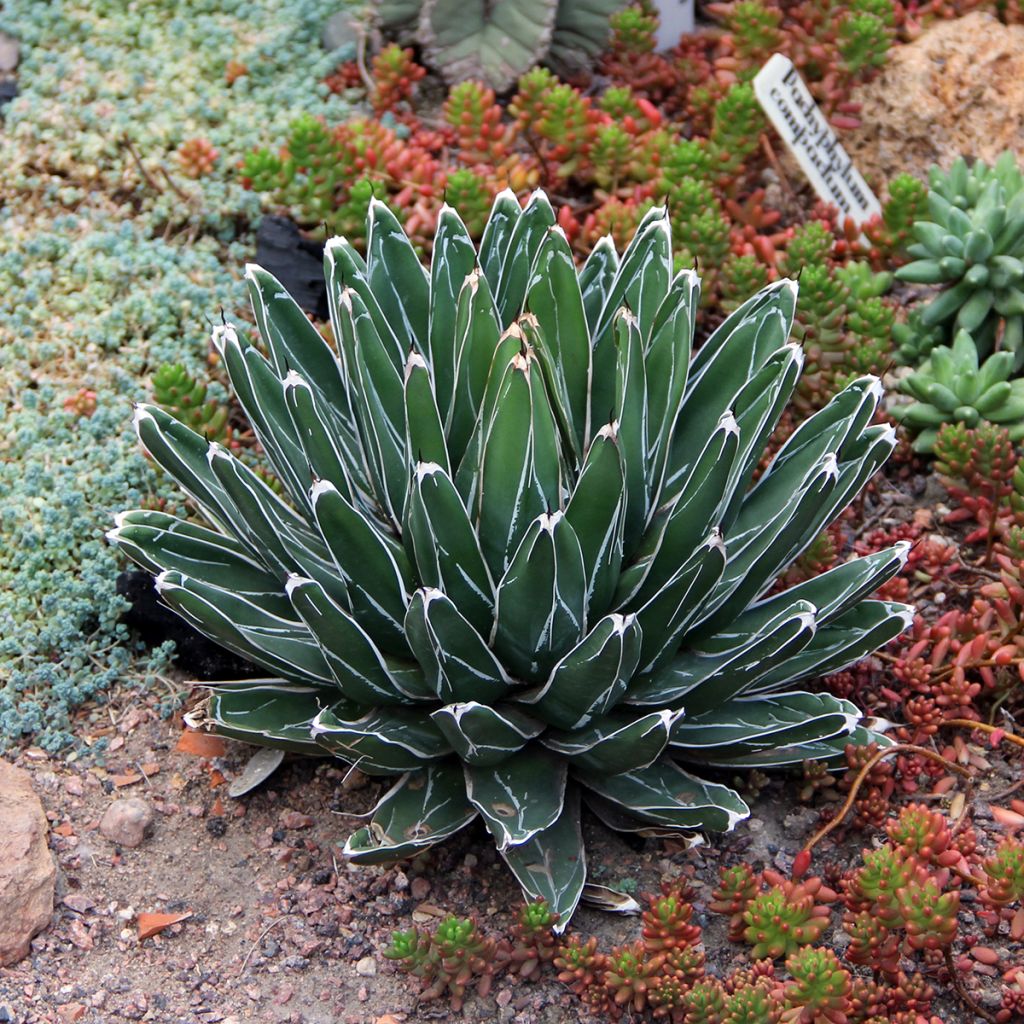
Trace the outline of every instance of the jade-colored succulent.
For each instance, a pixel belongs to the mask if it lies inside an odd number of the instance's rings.
[[[1014,361],[1013,354],[1004,351],[993,353],[980,366],[977,346],[966,331],[959,331],[952,347],[936,346],[920,369],[901,380],[899,389],[916,400],[911,404],[894,406],[891,410],[892,416],[918,433],[913,445],[917,452],[933,452],[939,429],[945,424],[960,423],[971,429],[987,421],[1006,427],[1013,441],[1024,439],[1024,379],[1009,380]]]
[[[800,690],[800,682],[854,662],[907,628],[908,607],[868,598],[903,565],[905,545],[852,561],[776,594],[773,584],[874,475],[896,442],[892,428],[871,424],[882,389],[873,378],[858,379],[802,424],[751,484],[800,372],[801,350],[787,341],[797,299],[793,281],[774,283],[745,302],[691,355],[699,281],[690,269],[674,274],[666,210],[651,209],[624,254],[604,240],[579,269],[543,193],[525,205],[507,191],[496,199],[478,251],[458,214],[442,209],[428,269],[387,207],[371,200],[365,259],[342,237],[327,242],[326,259],[334,349],[271,276],[254,266],[246,274],[266,355],[228,325],[213,331],[223,366],[283,492],[279,497],[246,464],[152,405],[139,406],[134,422],[144,447],[202,509],[203,524],[148,510],[123,513],[110,538],[153,573],[163,599],[197,628],[265,669],[269,678],[217,685],[196,720],[225,735],[302,752],[334,755],[390,782],[367,824],[348,839],[345,853],[357,863],[378,864],[409,858],[481,817],[528,895],[546,900],[563,928],[579,899],[587,870],[580,826],[581,800],[610,827],[650,835],[731,829],[750,812],[736,792],[699,774],[827,760],[873,738],[848,700]]]
[[[821,880],[816,878],[795,882],[767,873],[772,884],[753,898],[747,905],[742,915],[745,923],[744,938],[752,945],[751,956],[755,959],[767,957],[776,958],[787,956],[802,946],[816,942],[830,922],[831,914],[827,904],[836,898],[836,893],[821,884]]]
[[[210,440],[223,441],[227,437],[229,409],[227,405],[207,396],[208,390],[206,384],[198,380],[181,364],[163,364],[153,376],[153,392],[154,402],[194,430]]]
[[[1012,152],[1004,153],[991,168],[980,159],[969,169],[962,157],[945,173],[934,167],[930,174],[931,189],[928,196],[928,218],[914,222],[913,231],[916,242],[907,248],[914,260],[897,270],[897,277],[907,282],[946,285],[945,289],[921,310],[921,323],[924,328],[942,326],[949,336],[961,329],[971,333],[983,354],[991,351],[997,339],[1001,347],[1014,355],[1014,371],[1024,366],[1024,178]]]

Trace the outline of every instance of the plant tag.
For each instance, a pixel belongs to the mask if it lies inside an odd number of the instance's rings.
[[[681,35],[694,32],[694,0],[655,0],[654,4],[659,17],[659,25],[657,35],[657,46],[659,50],[666,50],[675,46],[679,41]]]
[[[770,121],[794,156],[820,198],[838,208],[844,220],[850,217],[859,226],[875,214],[881,215],[881,204],[855,167],[791,61],[781,54],[775,53],[753,79],[755,94]]]

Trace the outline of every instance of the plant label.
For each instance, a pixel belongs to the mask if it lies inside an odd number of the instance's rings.
[[[781,54],[775,53],[755,77],[753,83],[756,96],[770,121],[794,156],[821,200],[837,207],[844,218],[851,218],[858,226],[882,210],[879,201],[855,167],[791,61]]]
[[[664,50],[673,47],[678,43],[681,35],[694,32],[694,0],[654,0],[659,17],[659,26],[657,36],[657,49]]]

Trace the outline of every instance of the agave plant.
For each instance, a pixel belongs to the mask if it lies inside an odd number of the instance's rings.
[[[895,444],[891,427],[870,425],[881,391],[875,378],[857,379],[794,432],[754,483],[755,471],[801,371],[801,350],[787,341],[797,297],[794,281],[774,283],[747,300],[692,354],[700,282],[691,270],[675,274],[666,210],[651,209],[621,257],[605,238],[579,270],[546,196],[537,192],[524,207],[507,191],[494,202],[478,253],[454,210],[441,211],[431,266],[425,270],[395,216],[379,201],[370,206],[365,261],[343,237],[328,242],[325,259],[336,350],[325,341],[271,274],[249,266],[247,280],[266,355],[229,326],[215,328],[214,341],[284,497],[233,455],[154,406],[139,406],[134,423],[145,449],[190,494],[206,525],[146,509],[122,514],[110,537],[156,577],[163,599],[200,630],[267,669],[274,678],[213,685],[204,720],[223,735],[298,751],[334,754],[368,773],[397,779],[345,848],[352,861],[374,864],[405,858],[448,837],[480,816],[525,891],[569,920],[587,874],[580,828],[581,799],[612,828],[656,835],[729,830],[749,812],[736,792],[693,771],[784,765],[838,756],[846,743],[875,739],[852,703],[794,685],[857,660],[908,626],[906,606],[866,598],[903,564],[905,546],[852,561],[780,593],[772,585],[877,470]]]

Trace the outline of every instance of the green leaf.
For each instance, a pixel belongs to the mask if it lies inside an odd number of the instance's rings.
[[[642,335],[636,319],[624,309],[614,320],[613,329],[617,355],[615,378],[615,401],[613,417],[618,426],[618,446],[623,465],[625,485],[624,550],[627,556],[634,550],[647,521],[649,494],[646,484],[647,464],[646,440],[647,434],[647,392]]]
[[[591,444],[575,487],[565,509],[565,517],[579,539],[586,577],[586,604],[588,619],[592,621],[606,612],[612,603],[623,557],[624,479],[616,424],[609,424],[598,431]]]
[[[204,725],[212,727],[215,732],[228,738],[311,756],[322,756],[323,752],[310,737],[312,722],[324,706],[326,691],[316,686],[289,684],[281,680],[268,679],[217,683],[204,708]]]
[[[563,231],[557,227],[550,229],[542,247],[528,288],[526,307],[536,319],[538,328],[536,346],[550,391],[560,412],[565,435],[578,463],[587,446],[590,434],[589,405],[592,366],[589,332],[573,254]]]
[[[444,432],[431,384],[430,371],[422,356],[414,352],[410,356],[406,366],[405,382],[406,432],[409,461],[414,464],[420,462],[437,464],[447,472],[450,470]]]
[[[556,222],[556,217],[547,196],[542,191],[536,191],[531,196],[512,230],[494,294],[500,320],[503,326],[512,322],[521,312],[540,249]]]
[[[407,550],[415,563],[419,578],[423,585],[439,589],[449,596],[475,630],[488,637],[493,627],[494,609],[494,585],[480,549],[479,542],[467,512],[451,479],[440,466],[423,462],[416,467],[411,495],[407,504],[407,521],[403,536]]]
[[[502,856],[515,875],[525,892],[535,900],[544,899],[552,910],[560,915],[560,921],[552,927],[554,932],[562,933],[580,900],[586,876],[586,860],[580,824],[580,800],[578,787],[569,784],[566,790],[562,810],[553,824],[535,834],[526,842],[500,851]]]
[[[389,775],[418,770],[430,762],[438,761],[452,753],[449,745],[427,714],[398,708],[375,709],[368,712],[345,702],[340,702],[320,712],[312,723],[311,732],[316,742],[326,750],[349,761],[368,775]]]
[[[439,395],[449,396],[454,383],[456,322],[456,315],[460,295],[467,278],[476,270],[476,251],[468,231],[458,212],[445,202],[438,215],[430,267],[428,345],[430,362]]]
[[[666,749],[673,726],[683,713],[679,711],[661,710],[634,718],[615,716],[603,716],[593,719],[584,728],[569,732],[548,732],[541,741],[547,748],[566,758],[572,766],[613,775],[645,768],[657,760]]]
[[[314,512],[319,529],[333,556],[337,571],[345,585],[353,617],[382,650],[400,656],[409,656],[403,625],[408,601],[407,592],[412,586],[412,572],[401,545],[386,542],[383,534],[327,481],[320,481],[314,487],[311,494]]]
[[[537,715],[559,729],[572,730],[586,726],[594,716],[607,714],[623,697],[636,669],[640,656],[642,633],[635,616],[611,614],[599,621],[587,636],[556,665],[544,686],[517,698],[519,702],[533,707]]]
[[[479,254],[479,263],[492,293],[497,288],[502,266],[506,257],[513,231],[523,212],[518,199],[511,189],[506,188],[496,195],[482,237]]]
[[[605,235],[593,246],[579,273],[580,288],[590,334],[592,335],[605,305],[619,266],[619,258],[611,235]]]
[[[115,519],[116,527],[105,536],[142,567],[155,574],[170,569],[221,586],[232,592],[243,594],[280,594],[280,584],[277,575],[268,572],[263,564],[252,558],[241,543],[224,534],[155,510],[136,510],[118,514]]]
[[[517,77],[542,59],[550,42],[557,6],[542,0],[521,0],[517,4],[492,3],[487,0],[424,0],[420,8],[418,37],[424,49],[426,63],[440,70],[448,83],[480,78],[500,93],[512,86]]]
[[[478,814],[466,798],[463,774],[457,764],[448,761],[428,765],[422,770],[405,775],[383,796],[374,809],[370,823],[352,834],[345,844],[344,853],[354,864],[388,864],[410,858],[430,847],[449,838],[472,821]]]
[[[367,266],[367,280],[370,289],[380,305],[381,312],[395,334],[404,353],[415,349],[422,355],[429,353],[428,326],[430,299],[430,279],[401,224],[386,204],[372,197],[368,211]]]
[[[565,762],[534,745],[513,755],[499,764],[491,767],[465,767],[467,796],[480,813],[497,844],[500,852],[527,842],[537,834],[555,823],[563,809],[567,772]]]
[[[286,584],[286,592],[294,608],[319,646],[343,696],[355,704],[374,706],[379,704],[402,705],[411,701],[429,699],[433,696],[417,666],[388,659],[348,611],[333,601],[322,587],[314,581],[293,575]]]
[[[447,705],[431,713],[432,720],[444,734],[460,759],[466,764],[478,767],[492,766],[499,763],[518,751],[543,731],[544,726],[521,711],[506,705],[492,707],[473,701]]]
[[[495,703],[509,692],[511,685],[504,668],[487,646],[483,639],[463,616],[453,602],[440,591],[432,588],[422,588],[414,592],[405,621],[407,639],[427,678],[429,688],[445,703],[475,700]]]
[[[564,513],[556,512],[539,516],[530,526],[497,589],[493,646],[503,661],[515,675],[525,680],[546,679],[555,663],[586,632],[586,599],[585,570],[579,542]]]
[[[325,686],[334,686],[333,676],[319,648],[282,594],[268,596],[239,595],[170,570],[158,575],[155,585],[157,592],[167,604],[191,625],[210,638],[286,679],[305,684],[315,683]]]
[[[852,704],[827,694],[793,693],[734,699],[704,713],[677,721],[672,730],[671,745],[676,757],[714,763],[718,757],[804,742],[815,742],[851,733],[862,715]]]
[[[799,601],[786,608],[756,631],[739,633],[728,631],[723,636],[733,644],[711,653],[693,649],[683,649],[668,666],[652,677],[631,684],[627,698],[627,703],[645,706],[685,708],[689,714],[697,714],[743,693],[774,666],[802,650],[815,635],[814,605]]]
[[[689,774],[667,759],[663,758],[647,768],[616,775],[574,769],[574,775],[582,785],[622,808],[630,815],[644,821],[680,829],[704,829],[721,832],[730,831],[749,815],[749,809],[736,793],[727,787],[707,782]]]

